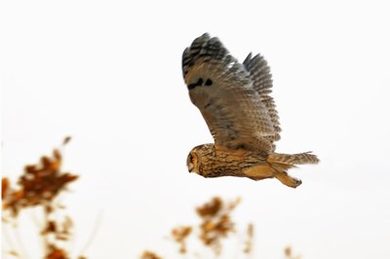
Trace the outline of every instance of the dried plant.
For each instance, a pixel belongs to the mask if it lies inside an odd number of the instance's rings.
[[[62,259],[69,258],[69,253],[63,246],[72,236],[73,221],[69,216],[65,216],[60,220],[56,214],[57,210],[63,210],[65,207],[57,203],[56,199],[61,193],[65,191],[68,184],[78,179],[77,175],[67,172],[61,172],[62,156],[59,149],[54,149],[51,156],[42,156],[40,160],[37,164],[29,165],[25,166],[24,172],[19,178],[17,183],[19,187],[13,188],[8,178],[2,178],[2,207],[3,213],[2,222],[7,223],[13,222],[16,226],[17,218],[21,211],[30,208],[38,208],[42,210],[44,215],[43,226],[41,226],[40,236],[44,247],[44,254],[46,259]],[[20,254],[15,249],[11,249],[10,254],[20,256]],[[70,140],[70,136],[63,140],[63,145],[66,145]]]
[[[222,239],[226,238],[229,233],[233,233],[235,231],[233,222],[231,219],[231,213],[239,203],[241,199],[236,199],[232,201],[225,201],[218,197],[214,197],[209,201],[195,209],[197,215],[200,217],[201,221],[198,226],[188,226],[190,225],[174,227],[171,231],[171,237],[179,246],[179,253],[184,254],[188,253],[186,242],[192,233],[197,232],[199,241],[207,248],[211,248],[215,255],[219,255],[222,250]],[[251,248],[246,248],[248,253]]]
[[[247,236],[245,241],[244,246],[243,252],[247,254],[250,254],[252,252],[253,248],[254,229],[254,226],[251,222],[249,225],[248,223],[246,234]]]
[[[163,258],[159,256],[153,252],[149,251],[144,251],[142,255],[141,254],[141,259],[161,259]]]
[[[194,237],[194,233],[198,233],[197,238],[204,247],[211,249],[216,257],[220,256],[222,251],[223,239],[227,238],[230,234],[236,233],[235,224],[231,216],[232,211],[239,205],[240,199],[238,198],[232,201],[226,201],[219,197],[213,197],[211,200],[195,208],[196,214],[200,217],[201,221],[199,225],[192,226],[190,225],[179,226],[172,229],[171,234],[172,240],[179,245],[179,253],[183,255],[190,252],[201,259],[199,251],[189,251],[186,242],[191,236]],[[255,229],[254,224],[250,223],[247,226],[245,233],[245,240],[243,240],[243,247],[242,251],[243,255],[251,256],[254,249],[254,241]],[[301,256],[293,256],[291,247],[286,247],[284,251],[285,257],[287,259],[301,259]],[[146,250],[140,259],[146,259],[161,258],[152,252]]]
[[[211,201],[197,208],[196,211],[198,215],[201,219],[200,230],[200,235],[199,237],[205,246],[212,248],[217,255],[221,252],[222,248],[221,244],[221,240],[226,237],[229,233],[234,232],[234,224],[231,218],[230,214],[236,207],[239,203],[241,199],[237,199],[231,202],[225,202],[219,197],[214,197]]]
[[[187,238],[191,233],[192,231],[192,227],[190,226],[182,226],[172,229],[171,234],[171,235],[175,241],[179,244],[180,248],[179,251],[181,254],[185,254],[187,251],[186,243],[185,242]]]
[[[8,178],[2,178],[2,204],[4,212],[11,212],[10,217],[16,217],[21,209],[29,207],[43,206],[50,211],[50,204],[57,196],[61,191],[65,190],[66,185],[71,182],[76,180],[79,176],[66,172],[61,172],[62,155],[58,149],[54,149],[53,153],[51,157],[46,156],[42,156],[38,164],[30,165],[25,166],[24,173],[19,178],[18,182],[19,188],[15,189],[11,188]],[[63,142],[68,143],[69,139]]]
[[[292,247],[291,246],[287,246],[286,248],[285,246],[284,252],[285,258],[288,259],[300,259],[302,258],[301,255],[294,255],[292,249]]]

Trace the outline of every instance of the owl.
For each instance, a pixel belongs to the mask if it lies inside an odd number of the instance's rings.
[[[205,144],[194,147],[190,152],[187,159],[188,170],[204,177],[215,177],[228,176],[245,177],[255,180],[275,178],[285,185],[294,188],[300,185],[302,181],[287,174],[287,170],[301,164],[314,164],[319,162],[318,158],[310,152],[295,154],[284,154],[275,152],[275,141],[279,140],[281,130],[274,100],[270,95],[272,88],[272,80],[269,67],[263,56],[249,54],[242,64],[232,57],[218,38],[210,36],[206,33],[194,40],[190,46],[184,50],[182,58],[182,70],[185,83],[189,91],[191,101],[200,111],[214,139],[214,143]]]

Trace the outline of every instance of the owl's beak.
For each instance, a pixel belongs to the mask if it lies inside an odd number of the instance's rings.
[[[193,163],[189,163],[188,165],[188,169],[189,173],[192,173],[192,171],[194,168],[194,167]]]

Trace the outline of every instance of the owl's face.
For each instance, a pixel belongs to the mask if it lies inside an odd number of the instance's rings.
[[[187,165],[189,173],[193,172],[205,177],[208,177],[210,172],[209,173],[207,168],[208,168],[211,162],[215,156],[215,149],[213,144],[203,144],[205,145],[200,145],[193,148],[189,154],[187,158]]]
[[[199,168],[200,166],[200,162],[199,155],[201,154],[197,154],[197,150],[194,148],[189,154],[187,158],[187,164],[188,170],[190,173],[194,172],[201,175]]]

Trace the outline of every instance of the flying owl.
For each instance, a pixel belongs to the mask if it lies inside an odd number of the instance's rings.
[[[188,170],[205,177],[235,176],[240,177],[245,177],[255,180],[260,180],[274,177],[287,186],[295,188],[301,184],[301,180],[292,177],[287,174],[287,170],[301,164],[312,164],[320,162],[317,157],[309,152],[296,154],[284,154],[276,153],[274,142],[280,139],[279,134],[281,130],[274,100],[270,95],[272,86],[272,80],[269,67],[263,56],[249,54],[242,64],[232,57],[217,37],[212,38],[206,33],[194,40],[190,47],[184,50],[182,61],[183,77],[189,91],[190,98],[193,104],[198,107],[204,118],[214,139],[214,144],[205,144],[194,147],[190,152],[187,159]]]

